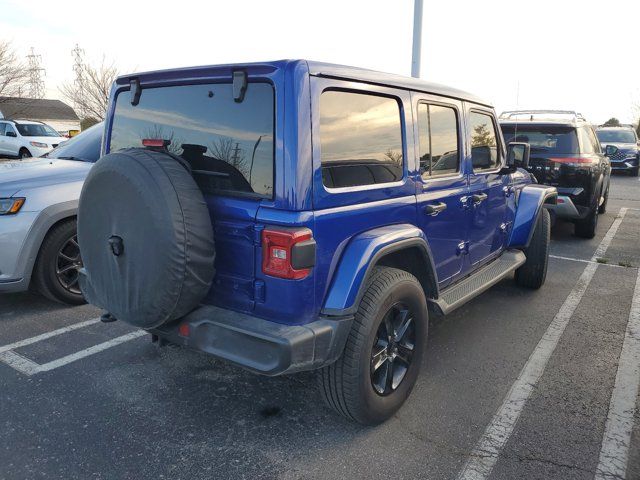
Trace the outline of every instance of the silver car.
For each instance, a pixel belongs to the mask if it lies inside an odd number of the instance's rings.
[[[78,201],[83,183],[92,165],[99,158],[103,126],[99,123],[60,145],[43,158],[25,159],[21,161],[0,161],[0,292],[14,292],[26,290],[31,287],[51,299],[70,304],[79,304],[84,302],[78,283],[78,271],[82,264],[77,242],[76,221]]]

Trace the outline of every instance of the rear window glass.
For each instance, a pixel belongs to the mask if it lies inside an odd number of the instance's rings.
[[[131,147],[142,147],[142,139],[161,139],[169,141],[168,150],[184,159],[192,168],[194,177],[204,193],[221,193],[253,195],[270,198],[273,193],[274,135],[274,88],[268,83],[249,83],[243,102],[234,102],[232,84],[185,85],[143,89],[137,106],[131,105],[129,91],[118,94],[111,134],[110,151]]]
[[[598,130],[596,133],[599,140],[603,143],[636,143],[636,137],[635,133],[631,130]]]
[[[502,125],[501,127],[506,144],[513,142],[522,142],[530,144],[532,153],[569,154],[574,154],[579,152],[578,141],[575,128],[571,127],[553,126],[546,126],[518,125],[516,130],[516,125]]]
[[[403,175],[402,133],[399,103],[393,98],[341,91],[326,91],[320,97],[320,123],[321,157],[323,182],[326,187],[345,187],[386,183],[400,180]]]

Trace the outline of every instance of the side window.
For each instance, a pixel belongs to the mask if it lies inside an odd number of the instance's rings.
[[[601,148],[594,131],[592,127],[588,127],[588,132],[593,148],[596,153],[602,153]]]
[[[398,101],[392,98],[351,92],[330,90],[322,93],[320,100],[320,131],[322,176],[324,185],[331,188],[347,187],[394,182],[403,178],[403,148],[400,109]]]
[[[595,147],[589,135],[588,129],[585,127],[579,127],[578,130],[579,140],[581,149],[581,153],[586,154],[590,154],[595,153]]]
[[[436,176],[449,175],[459,171],[458,133],[458,123],[455,109],[449,107],[419,103],[418,108],[418,122],[420,149],[420,173],[424,179]]]
[[[5,129],[4,134],[6,137],[6,134],[10,132],[14,132],[15,134],[15,130],[12,125],[7,123],[6,125],[5,123]]]
[[[471,112],[469,118],[470,122],[471,134],[472,163],[474,171],[489,170],[497,168],[499,164],[498,144],[496,131],[494,122],[490,115],[477,112]]]
[[[5,136],[5,123],[0,123],[0,136]]]

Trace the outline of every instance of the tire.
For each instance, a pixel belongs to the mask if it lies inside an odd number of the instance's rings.
[[[343,354],[336,362],[318,371],[319,389],[327,404],[334,410],[348,419],[367,425],[379,424],[392,416],[403,404],[415,385],[426,346],[428,326],[428,316],[425,294],[418,280],[408,272],[390,267],[375,267],[359,305]],[[393,342],[388,341],[387,318],[397,326],[404,324],[402,318],[412,318],[401,339],[395,338]],[[394,367],[391,377],[400,379],[396,385],[385,382],[390,364]],[[377,361],[379,368],[373,371],[374,347],[378,349]],[[398,356],[387,357],[388,352],[394,353],[394,343]],[[391,329],[399,335],[400,328]],[[403,317],[402,310],[407,310],[408,314]],[[408,365],[402,358],[409,359]],[[409,351],[409,345],[413,345],[413,349]]]
[[[518,285],[528,288],[534,289],[538,289],[544,284],[547,272],[550,241],[551,220],[549,212],[544,207],[537,221],[530,245],[525,250],[526,260],[524,264],[515,271],[515,280]]]
[[[32,156],[28,149],[24,148],[20,148],[18,156],[21,160],[27,158],[31,158]]]
[[[574,227],[574,235],[583,238],[590,239],[594,238],[596,232],[598,220],[598,215],[599,209],[596,204],[586,218],[576,221]]]
[[[630,170],[630,175],[633,177],[638,177],[639,175],[640,167],[634,167],[634,168]]]
[[[129,148],[105,155],[92,167],[83,185],[78,210],[78,237],[85,269],[80,278],[81,288],[88,302],[106,310],[114,317],[136,327],[145,329],[154,328],[182,317],[198,307],[210,289],[214,274],[215,250],[213,228],[207,204],[188,167],[170,153],[140,148]]]
[[[599,206],[598,211],[599,214],[603,214],[606,213],[607,206],[610,186],[608,186],[606,191],[604,195],[604,199],[602,204]]]
[[[82,266],[82,262],[76,238],[77,234],[75,219],[69,219],[53,227],[47,234],[39,250],[32,278],[32,284],[33,288],[47,298],[59,302],[74,305],[79,305],[86,302],[79,288],[78,280],[79,270]]]

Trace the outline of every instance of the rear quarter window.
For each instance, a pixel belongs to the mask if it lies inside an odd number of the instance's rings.
[[[182,85],[152,88],[143,88],[138,105],[131,105],[129,91],[123,91],[117,97],[111,133],[110,148],[111,152],[130,147],[142,147],[142,140],[150,138],[169,140],[168,150],[184,159],[191,167],[195,179],[204,193],[258,196],[270,198],[273,194],[274,172],[274,90],[271,84],[249,82],[243,102],[235,102],[231,84]]]
[[[401,180],[403,175],[403,154],[402,131],[399,102],[394,98],[344,91],[330,90],[322,93],[320,100],[320,121],[321,163],[323,183],[326,187],[335,188],[389,183]]]

